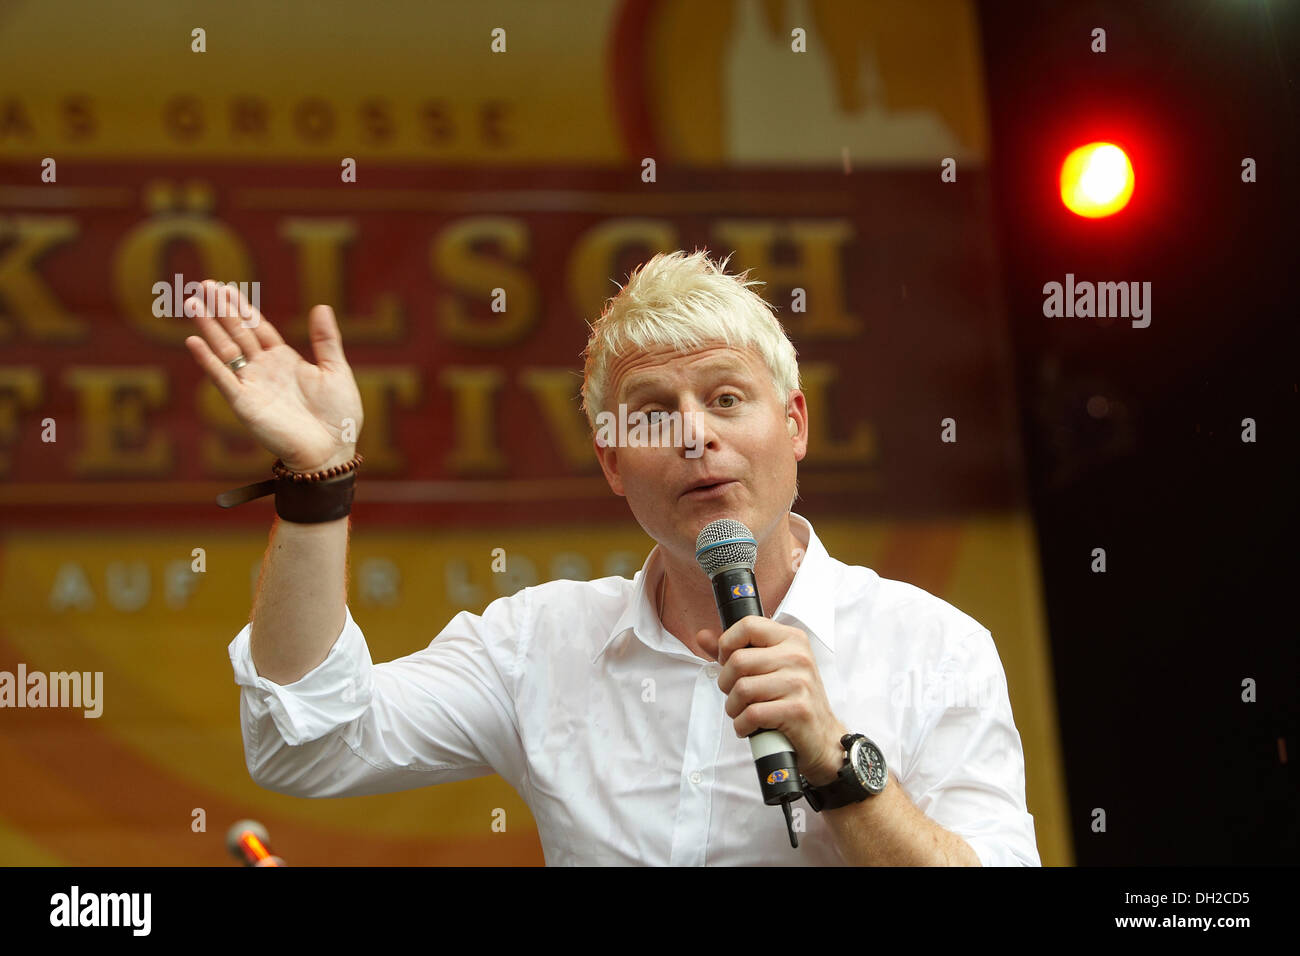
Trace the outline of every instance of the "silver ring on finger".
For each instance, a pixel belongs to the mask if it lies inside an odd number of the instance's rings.
[[[226,363],[230,367],[232,371],[236,371],[250,364],[243,354],[238,355],[238,356]]]

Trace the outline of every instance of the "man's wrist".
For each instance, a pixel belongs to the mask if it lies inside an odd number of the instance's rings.
[[[829,772],[815,772],[804,775],[811,785],[820,788],[827,786],[838,778],[838,770],[833,773]]]
[[[308,473],[327,470],[332,467],[345,464],[355,457],[355,444],[335,453],[322,463],[301,463],[296,465],[281,459],[290,470],[299,473]]]
[[[847,756],[841,745],[840,740],[849,731],[840,727],[840,731],[828,749],[826,756],[819,762],[813,765],[804,774],[809,783],[816,787],[823,787],[832,783],[837,779]]]

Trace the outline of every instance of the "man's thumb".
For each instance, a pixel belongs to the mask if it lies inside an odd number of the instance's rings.
[[[695,637],[696,645],[703,650],[712,655],[715,660],[717,659],[717,650],[720,633],[709,628],[704,628],[697,631]]]
[[[341,343],[341,335],[333,308],[327,305],[316,305],[309,314],[309,333],[316,364],[322,366],[341,365],[346,363]]]

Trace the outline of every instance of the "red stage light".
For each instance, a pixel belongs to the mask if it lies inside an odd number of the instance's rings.
[[[1132,165],[1124,151],[1112,143],[1094,142],[1073,150],[1062,165],[1060,179],[1061,197],[1066,207],[1078,215],[1089,218],[1101,218],[1118,212],[1128,203],[1134,189],[1134,174]]]

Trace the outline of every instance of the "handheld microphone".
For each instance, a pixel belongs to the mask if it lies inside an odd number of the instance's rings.
[[[271,866],[286,867],[284,860],[272,854],[269,844],[269,837],[265,827],[253,820],[240,820],[228,830],[226,841],[228,849],[234,857],[246,866],[254,867]]]
[[[741,522],[730,519],[718,519],[705,526],[697,537],[696,561],[711,580],[724,632],[743,617],[750,615],[764,616],[753,570],[757,555],[757,544],[750,530]],[[780,804],[784,813],[792,847],[798,847],[789,804],[804,795],[800,786],[796,753],[788,738],[779,731],[759,729],[748,736],[765,804],[772,805]]]

